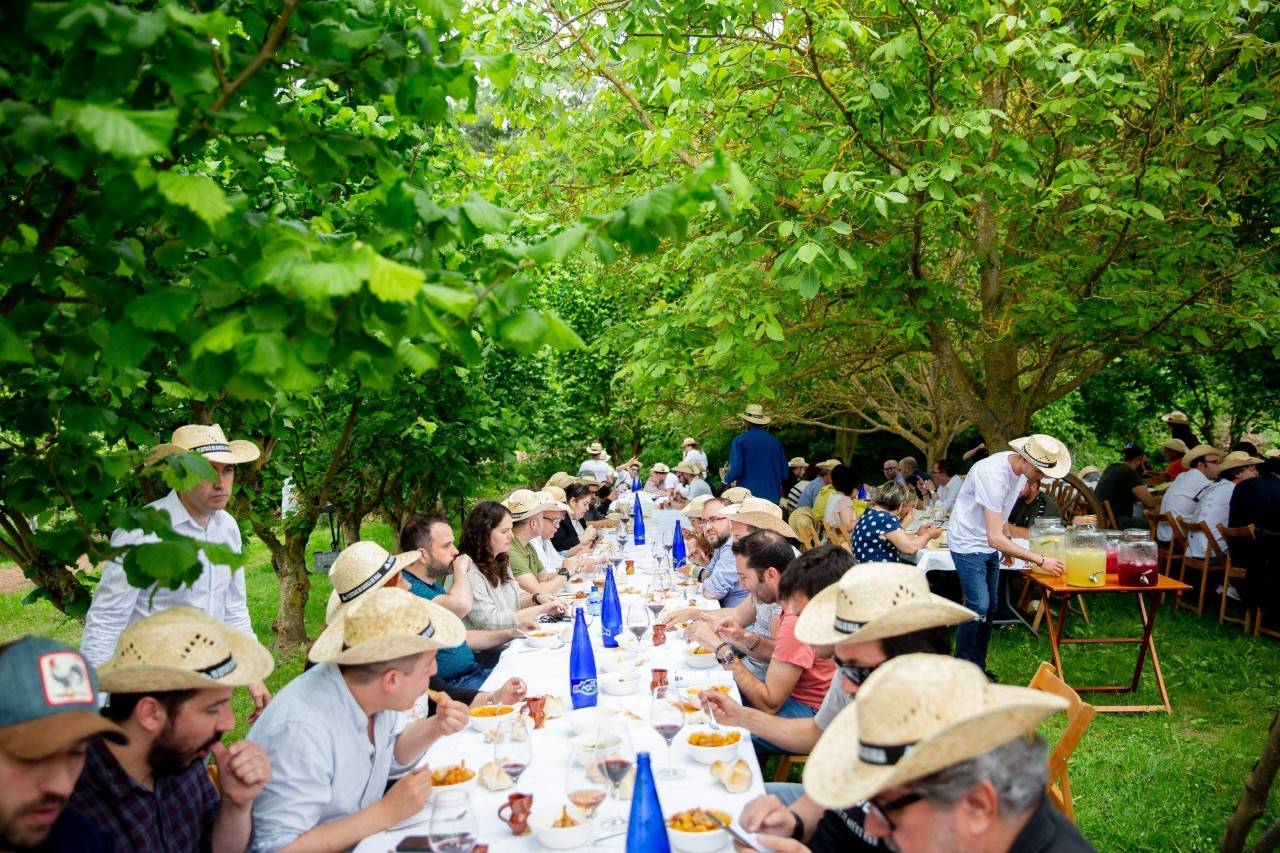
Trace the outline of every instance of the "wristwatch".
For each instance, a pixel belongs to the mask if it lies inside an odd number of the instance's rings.
[[[738,657],[730,643],[725,642],[716,647],[714,654],[716,659],[722,666],[726,666],[732,662],[737,661]]]

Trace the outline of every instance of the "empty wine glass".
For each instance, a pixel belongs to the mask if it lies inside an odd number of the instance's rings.
[[[594,761],[598,773],[608,780],[615,800],[621,801],[621,785],[634,768],[635,754],[627,729],[624,725],[613,724],[600,727],[595,738],[595,749],[590,759]],[[601,827],[607,830],[617,830],[626,826],[627,821],[625,817],[618,815],[602,822]]]
[[[645,605],[631,604],[626,607],[624,618],[624,624],[635,636],[638,642],[650,628],[651,619],[650,609]]]
[[[514,782],[518,782],[520,777],[528,767],[532,759],[532,740],[523,720],[517,719],[498,727],[493,755],[493,762],[510,776]],[[523,734],[522,738],[517,736]]]
[[[686,774],[684,770],[673,766],[671,749],[673,741],[685,724],[685,713],[682,700],[677,691],[671,691],[666,687],[659,687],[653,692],[649,716],[650,723],[667,744],[667,767],[655,772],[656,779],[673,780],[684,778]]]
[[[429,838],[431,849],[440,853],[471,853],[477,842],[477,822],[467,791],[440,791],[434,795],[432,812],[429,825]]]

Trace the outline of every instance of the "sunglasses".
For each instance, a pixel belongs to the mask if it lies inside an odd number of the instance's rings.
[[[866,801],[865,810],[868,816],[873,816],[885,825],[891,834],[896,831],[897,827],[888,815],[892,812],[898,811],[923,799],[923,794],[912,792],[897,798],[887,803],[881,804],[873,800]]]
[[[860,686],[870,674],[878,668],[879,664],[867,667],[850,665],[836,659],[838,670],[840,676],[847,679],[856,686]]]

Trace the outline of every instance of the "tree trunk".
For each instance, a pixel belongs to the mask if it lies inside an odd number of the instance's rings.
[[[1259,839],[1258,843],[1252,848],[1251,853],[1270,853],[1275,850],[1280,846],[1280,820],[1276,820],[1263,834]]]
[[[308,639],[305,622],[305,611],[310,591],[310,579],[305,560],[306,555],[305,548],[310,532],[308,528],[306,537],[291,531],[279,553],[272,554],[272,564],[280,583],[279,611],[271,626],[276,634],[275,650],[289,651],[306,644]]]
[[[25,576],[42,589],[49,600],[58,610],[67,615],[82,620],[87,612],[91,599],[90,592],[69,568],[52,559],[47,553],[39,552],[34,563],[20,566],[23,570]]]
[[[342,538],[342,546],[346,547],[361,540],[361,529],[365,513],[362,507],[350,510],[340,509],[337,516],[340,534]]]
[[[1276,712],[1271,723],[1259,757],[1245,780],[1244,791],[1233,813],[1229,819],[1220,842],[1220,849],[1226,853],[1235,853],[1243,849],[1252,826],[1264,811],[1269,793],[1280,765],[1280,712]],[[1261,839],[1257,849],[1267,849]],[[1270,830],[1264,836],[1272,834]],[[1272,848],[1276,843],[1273,838]]]

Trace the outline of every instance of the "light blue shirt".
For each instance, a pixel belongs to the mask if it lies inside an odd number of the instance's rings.
[[[801,494],[797,502],[797,507],[814,507],[816,499],[820,491],[825,484],[821,476],[811,481]]]
[[[373,742],[368,735],[368,718],[351,693],[336,664],[324,663],[312,668],[284,687],[249,731],[248,738],[262,746],[271,763],[271,779],[253,803],[253,838],[251,848],[255,853],[283,848],[311,829],[354,814],[380,800],[391,777],[411,768],[394,760],[395,739],[402,715],[394,711],[380,711],[373,717]]]
[[[709,566],[710,572],[703,584],[704,595],[718,599],[724,608],[734,607],[749,595],[748,591],[741,587],[737,571],[736,560],[732,552],[733,537],[731,536],[713,553]]]

